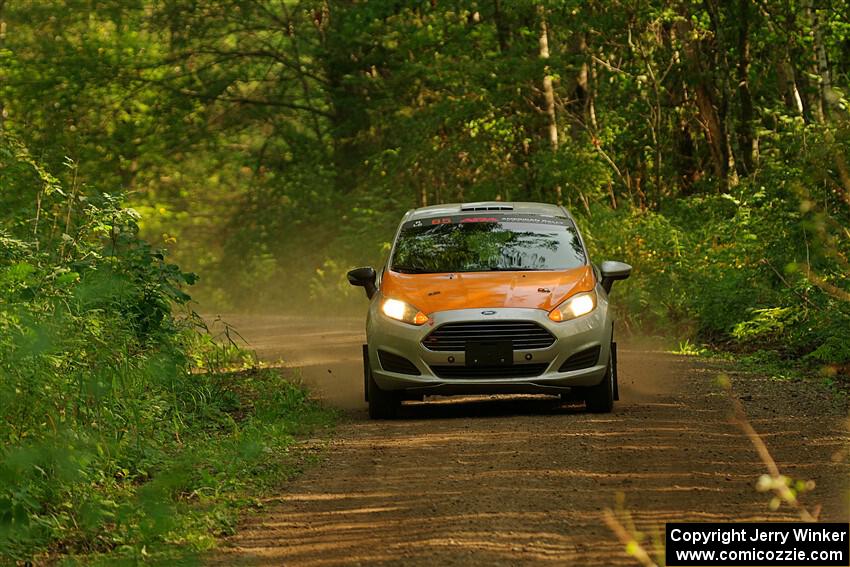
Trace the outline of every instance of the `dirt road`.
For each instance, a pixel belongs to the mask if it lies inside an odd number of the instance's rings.
[[[549,398],[517,397],[450,399],[404,407],[404,420],[369,422],[363,401],[359,346],[363,339],[361,320],[345,320],[326,325],[284,317],[228,317],[265,360],[303,368],[304,381],[325,401],[348,411],[324,460],[267,501],[263,512],[250,516],[213,562],[222,565],[571,565],[635,565],[600,518],[605,508],[614,506],[620,493],[640,530],[663,534],[663,522],[674,520],[709,521],[794,518],[790,510],[768,511],[768,496],[754,491],[754,483],[764,470],[748,440],[729,421],[729,401],[714,383],[718,372],[731,370],[628,343],[620,346],[621,399],[612,415],[590,415],[579,406],[562,407]],[[847,521],[850,516],[847,411],[818,388],[730,371],[736,392],[786,475],[815,480],[818,488],[804,499],[812,508],[821,503],[823,520]]]

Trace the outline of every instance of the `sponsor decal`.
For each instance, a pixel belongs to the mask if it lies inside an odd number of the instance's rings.
[[[446,217],[439,217],[409,221],[403,225],[403,229],[426,229],[430,227],[445,225],[455,225],[481,223],[522,224],[542,225],[567,227],[571,224],[568,218],[563,217],[530,215],[502,214],[498,215],[480,216],[459,215]]]

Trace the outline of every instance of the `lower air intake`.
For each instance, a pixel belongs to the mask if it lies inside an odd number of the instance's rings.
[[[420,375],[421,373],[417,367],[410,361],[404,357],[381,350],[379,350],[378,355],[381,366],[385,371],[409,375]]]
[[[599,358],[601,348],[600,346],[596,346],[584,350],[572,355],[563,363],[559,369],[559,372],[563,372],[579,370],[592,367],[596,365]]]

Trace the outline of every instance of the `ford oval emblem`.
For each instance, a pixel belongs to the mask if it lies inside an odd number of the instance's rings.
[[[496,314],[496,311],[488,310],[486,311],[482,311],[481,314],[484,315],[492,315]]]

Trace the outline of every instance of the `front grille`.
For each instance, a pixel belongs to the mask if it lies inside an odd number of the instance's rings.
[[[594,366],[598,361],[601,348],[599,345],[589,348],[572,355],[563,363],[559,369],[559,372],[564,372],[578,370],[588,368]]]
[[[378,355],[381,366],[385,371],[410,375],[420,375],[421,373],[417,367],[410,361],[404,357],[381,350],[379,350]]]
[[[485,322],[449,323],[440,326],[423,339],[422,344],[431,351],[465,351],[467,341],[488,341],[511,340],[513,350],[527,350],[547,348],[555,342],[555,337],[545,329],[536,323],[528,321],[489,321]]]
[[[541,375],[546,369],[549,363],[535,363],[531,364],[522,364],[507,366],[483,367],[479,366],[475,367],[468,367],[461,365],[432,365],[431,368],[438,377],[451,379],[478,378],[516,378],[535,377]]]

